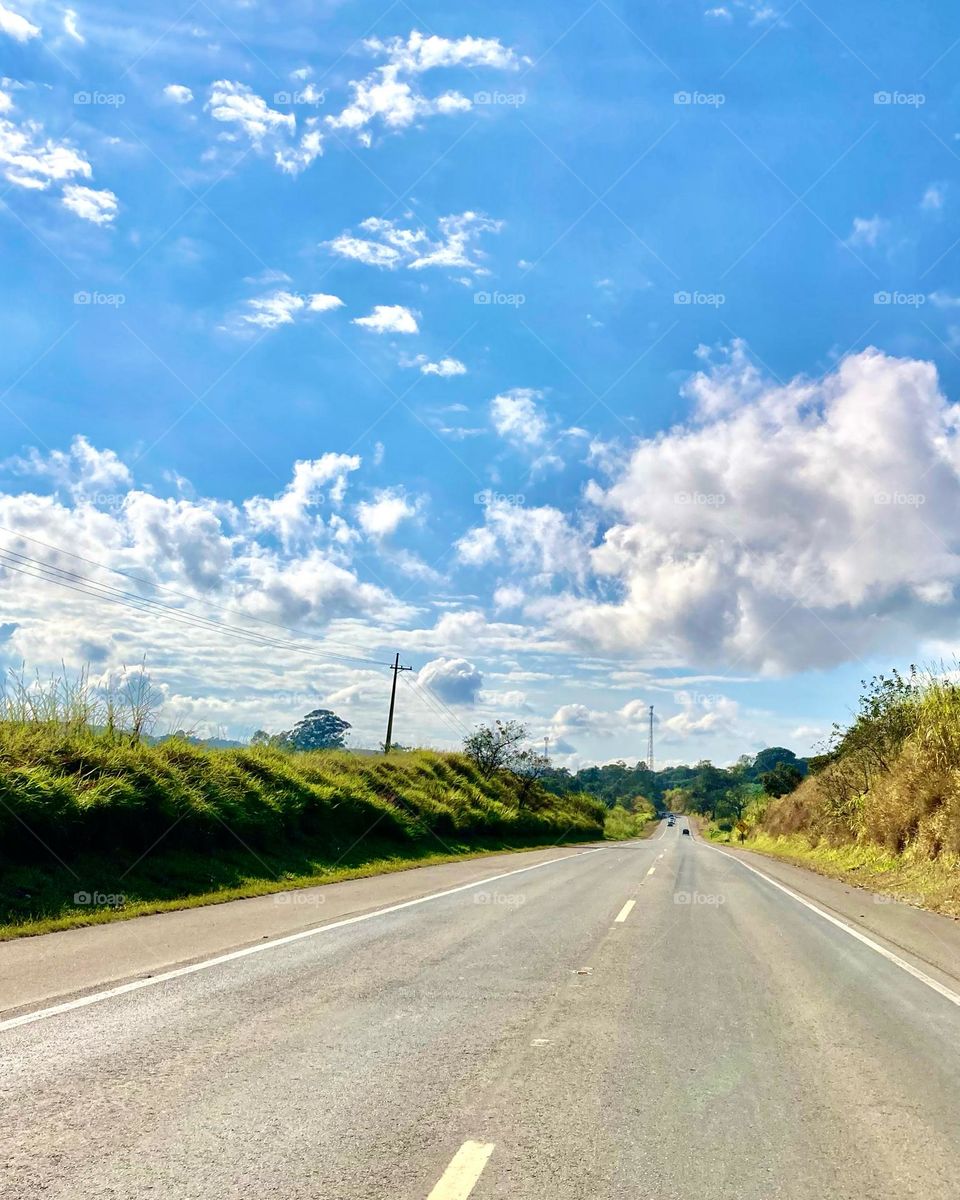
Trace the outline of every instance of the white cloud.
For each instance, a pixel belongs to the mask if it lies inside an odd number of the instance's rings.
[[[365,219],[359,227],[369,237],[357,237],[347,231],[326,244],[335,255],[390,270],[403,266],[413,270],[435,267],[468,270],[478,273],[486,271],[481,260],[486,256],[474,245],[482,232],[500,232],[503,223],[480,213],[467,211],[442,217],[437,222],[439,237],[432,238],[424,227],[404,228],[394,221],[373,217]]]
[[[946,186],[942,184],[931,184],[926,190],[921,201],[921,207],[924,211],[933,212],[941,210],[944,206],[946,198]]]
[[[383,538],[391,536],[403,521],[415,516],[419,507],[409,499],[402,490],[392,489],[383,489],[377,492],[374,500],[360,502],[357,506],[357,516],[360,527],[372,538]]]
[[[79,30],[77,22],[77,15],[74,10],[67,8],[63,14],[63,24],[64,30],[70,38],[80,44],[85,44],[85,39]]]
[[[497,433],[502,437],[516,445],[531,447],[536,446],[542,442],[547,432],[548,422],[536,402],[543,398],[543,393],[534,389],[524,388],[515,388],[494,397],[490,405],[491,420]]]
[[[6,177],[10,182],[27,189],[45,190],[53,183],[58,183],[75,177],[88,178],[92,177],[92,168],[87,159],[68,142],[45,137],[43,126],[37,122],[28,121],[19,125],[4,117],[0,121],[0,160]]]
[[[472,706],[477,703],[483,684],[483,675],[473,663],[464,658],[452,658],[440,657],[425,664],[417,674],[417,682],[437,695],[444,703],[468,706]]]
[[[77,500],[109,496],[112,502],[118,494],[126,492],[132,485],[133,480],[129,469],[112,450],[98,450],[81,434],[73,439],[68,452],[53,450],[44,455],[35,449],[28,452],[27,457],[13,457],[2,465],[16,474],[49,480],[54,487]]]
[[[250,325],[269,330],[275,329],[283,325],[293,324],[297,314],[304,312],[321,312],[330,311],[343,306],[343,301],[338,297],[321,293],[304,295],[281,289],[263,296],[247,300],[247,311],[239,314],[238,321],[244,325]]]
[[[188,86],[180,84],[169,84],[164,87],[163,91],[163,95],[173,102],[180,105],[185,105],[190,103],[194,100],[194,95],[192,91]]]
[[[448,115],[469,110],[473,102],[460,92],[450,90],[429,98],[419,89],[418,78],[433,68],[474,68],[515,69],[520,63],[513,51],[502,46],[499,40],[470,37],[451,39],[434,36],[426,37],[415,30],[405,40],[399,37],[387,40],[369,39],[365,44],[369,52],[387,61],[361,80],[351,82],[352,100],[339,114],[327,116],[330,128],[357,132],[364,144],[370,144],[368,125],[379,123],[389,130],[404,129],[420,119],[435,115]]]
[[[41,29],[19,14],[0,4],[0,33],[5,34],[17,41],[22,43],[40,35]]]
[[[351,322],[379,334],[391,333],[406,334],[415,334],[419,332],[416,316],[411,309],[399,305],[376,305],[370,314],[364,317],[355,319]]]
[[[341,503],[347,486],[349,473],[358,470],[361,464],[360,456],[335,453],[328,453],[315,460],[302,460],[295,463],[292,481],[277,498],[254,497],[245,500],[243,506],[252,527],[259,531],[272,531],[280,536],[285,546],[289,546],[317,532],[318,511],[324,507],[337,506]]]
[[[118,199],[115,193],[109,190],[97,190],[84,186],[71,184],[65,187],[62,200],[64,206],[81,218],[98,225],[104,225],[112,223],[118,211]]]
[[[725,364],[694,379],[687,393],[693,398],[736,393],[738,373],[742,403],[702,407],[690,423],[634,445],[628,462],[606,488],[593,483],[586,493],[604,522],[599,545],[581,537],[581,554],[588,555],[597,595],[551,594],[527,605],[556,632],[603,652],[630,654],[652,646],[677,661],[723,664],[772,672],[831,666],[877,650],[910,652],[918,639],[957,625],[960,554],[955,517],[960,501],[960,408],[944,400],[932,363],[888,357],[874,350],[847,357],[825,379],[815,382],[800,377],[783,386],[757,380],[740,345],[734,347]],[[526,562],[537,555],[538,528],[527,528],[522,545],[502,531],[503,515],[488,512],[486,523],[469,536],[493,561]],[[563,548],[570,555],[576,530],[571,528]]]
[[[220,80],[212,84],[205,108],[215,120],[243,133],[257,152],[272,150],[275,164],[285,173],[295,175],[306,169],[322,154],[322,135],[316,127],[317,118],[311,117],[304,122],[305,131],[297,141],[297,122],[294,113],[284,114],[272,108],[247,85],[236,81]],[[233,132],[222,135],[229,141],[237,135]]]
[[[437,362],[427,361],[420,363],[420,372],[425,375],[434,375],[443,378],[449,378],[466,374],[467,369],[464,363],[457,359],[450,357],[444,357]]]
[[[889,227],[889,221],[876,215],[870,218],[854,217],[852,230],[847,239],[847,245],[875,248]]]

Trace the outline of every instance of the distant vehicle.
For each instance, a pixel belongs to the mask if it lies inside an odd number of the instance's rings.
[[[669,818],[667,823],[669,828],[675,825],[675,821],[673,817]]]
[[[681,832],[683,836],[690,836],[690,831],[688,828],[684,828]]]

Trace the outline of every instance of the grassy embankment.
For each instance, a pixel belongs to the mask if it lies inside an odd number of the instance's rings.
[[[181,741],[131,745],[128,737],[34,722],[0,721],[0,939],[216,902],[504,850],[589,840],[603,836],[605,807],[587,796],[555,797],[504,772],[485,780],[465,755],[420,751],[380,757],[357,757],[345,752],[294,753],[264,748],[213,750]]]
[[[745,846],[902,900],[960,918],[960,689],[943,673],[873,682],[863,699],[858,717],[847,730],[839,732],[833,749],[794,793],[760,804],[749,816],[750,831]]]

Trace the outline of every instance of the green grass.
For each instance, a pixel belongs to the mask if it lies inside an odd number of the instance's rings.
[[[617,804],[607,812],[604,827],[604,837],[609,840],[622,840],[646,837],[652,832],[656,824],[653,814],[645,812],[635,813]]]
[[[96,734],[47,722],[0,721],[0,937],[68,927],[275,891],[486,852],[602,837],[605,806],[587,796],[555,797],[533,786],[522,800],[520,781],[505,772],[487,780],[464,755],[421,751],[365,758],[344,752],[296,753],[267,748],[213,749],[177,741],[131,745],[124,736]],[[77,903],[73,895],[83,892],[125,897],[121,907]]]
[[[874,844],[860,842],[834,845],[822,842],[812,846],[807,838],[799,834],[775,836],[760,831],[748,838],[744,847],[895,898],[901,901],[960,918],[960,860],[950,855],[932,859],[916,852],[895,853]]]

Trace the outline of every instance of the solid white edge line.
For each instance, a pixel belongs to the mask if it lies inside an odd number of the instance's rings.
[[[624,905],[615,919],[615,923],[624,923],[635,905],[636,901],[630,898]]]
[[[56,1005],[0,1021],[0,1032],[28,1024],[148,987],[172,980],[281,946],[369,920],[489,884],[510,877],[598,852],[602,848],[593,848],[510,871],[462,885],[319,926],[258,943],[251,946],[84,996]]]
[[[845,922],[743,860],[703,841],[698,843],[717,852],[727,859],[737,863],[835,926],[870,948],[960,1008],[960,995]]]
[[[647,874],[649,876],[655,873],[655,864],[648,869]]]
[[[427,1200],[467,1200],[484,1169],[495,1147],[493,1143],[484,1143],[473,1141],[466,1141],[457,1152],[442,1176],[429,1194]]]

